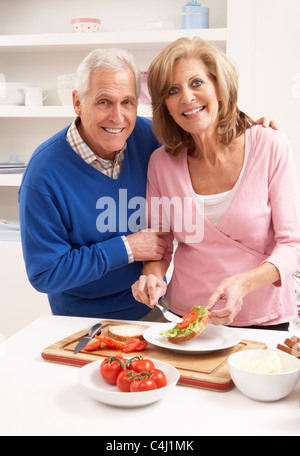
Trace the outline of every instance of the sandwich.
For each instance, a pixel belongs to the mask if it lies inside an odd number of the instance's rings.
[[[163,332],[160,334],[167,337],[169,342],[176,344],[186,342],[194,338],[204,331],[209,321],[210,317],[210,312],[203,306],[193,306],[192,310],[188,314],[183,317],[183,322],[179,323],[173,328],[169,330]]]

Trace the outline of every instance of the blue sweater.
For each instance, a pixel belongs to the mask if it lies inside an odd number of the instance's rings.
[[[143,222],[138,216],[141,212],[138,205],[128,209],[128,201],[139,203],[134,197],[146,197],[146,179],[148,162],[151,154],[159,145],[152,132],[150,120],[137,118],[135,129],[127,141],[127,148],[121,174],[117,180],[109,178],[85,162],[70,146],[65,138],[67,127],[39,146],[32,156],[25,171],[19,193],[20,218],[23,253],[28,277],[31,283],[38,291],[47,293],[53,314],[62,315],[125,319],[139,319],[149,312],[148,308],[133,299],[130,286],[138,279],[142,269],[142,262],[128,263],[128,257],[124,243],[121,237],[143,228]],[[131,218],[132,224],[126,223]]]

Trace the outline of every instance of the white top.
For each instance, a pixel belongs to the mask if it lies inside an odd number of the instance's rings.
[[[201,195],[197,194],[197,199],[201,205],[204,209],[204,215],[208,218],[210,222],[217,226],[223,217],[230,206],[237,192],[246,168],[251,148],[251,129],[247,129],[245,136],[245,154],[243,166],[239,177],[236,183],[232,189],[228,191],[222,193],[209,195]]]
[[[300,381],[294,391],[287,397],[277,402],[269,403],[257,402],[246,397],[235,388],[227,392],[217,392],[180,385],[162,400],[148,406],[129,410],[105,405],[89,397],[81,388],[78,382],[79,367],[47,362],[41,358],[41,353],[44,348],[99,321],[98,319],[54,316],[52,315],[39,318],[2,343],[0,347],[0,402],[1,406],[0,427],[0,435],[35,435],[70,435],[83,436],[93,435],[104,436],[107,441],[119,440],[116,436],[158,436],[152,438],[159,443],[164,438],[159,436],[185,436],[186,440],[192,440],[189,436],[210,435],[300,435],[299,418]],[[289,334],[284,332],[264,330],[239,329],[242,339],[263,341],[271,348],[275,348],[279,342],[283,343],[286,337],[296,334],[294,330]],[[186,413],[183,420],[178,421],[178,404],[190,404],[199,409],[197,414]]]

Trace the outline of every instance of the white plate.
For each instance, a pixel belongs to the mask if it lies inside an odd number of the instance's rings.
[[[228,348],[233,346],[240,342],[241,338],[237,330],[223,326],[209,324],[201,334],[195,338],[180,344],[174,344],[168,341],[167,337],[159,334],[162,332],[170,329],[174,327],[174,323],[161,323],[145,330],[143,334],[144,338],[153,345],[179,352],[183,352],[186,354],[207,353]]]
[[[4,220],[0,219],[0,229],[7,230],[12,230],[10,229],[16,230],[20,230],[20,223],[19,221],[9,220]]]
[[[0,168],[0,174],[20,174],[24,172],[26,168],[25,166],[23,167],[12,167]]]
[[[102,360],[90,363],[81,368],[79,372],[79,382],[84,391],[93,398],[101,402],[114,406],[125,408],[132,408],[147,405],[161,399],[175,388],[180,376],[178,370],[169,364],[157,360],[153,360],[155,367],[162,370],[165,374],[167,378],[167,386],[159,389],[144,392],[128,393],[122,392],[118,390],[117,386],[108,384],[103,378],[100,372],[100,366]]]
[[[4,230],[0,229],[0,241],[9,242],[20,242],[21,240],[21,238],[20,231],[14,230]]]
[[[1,162],[0,164],[0,168],[15,168],[26,167],[26,164],[22,162]]]

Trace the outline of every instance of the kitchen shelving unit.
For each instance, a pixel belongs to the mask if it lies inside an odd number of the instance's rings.
[[[85,54],[96,48],[101,46],[120,47],[125,47],[131,51],[143,51],[152,50],[159,51],[162,47],[183,36],[191,37],[198,35],[204,39],[209,40],[225,51],[226,50],[227,28],[214,28],[216,29],[190,30],[160,30],[159,32],[146,30],[117,32],[103,32],[88,34],[64,33],[31,34],[25,35],[0,35],[0,54],[11,53],[26,53],[32,55],[39,53],[52,53],[85,52]],[[67,121],[74,117],[73,106],[47,105],[39,107],[13,106],[0,106],[0,118],[11,119],[64,119]],[[19,186],[21,181],[22,175],[16,175],[12,174],[8,175],[0,174],[0,187],[7,187]],[[151,106],[139,106],[138,112],[139,116],[152,117]]]

